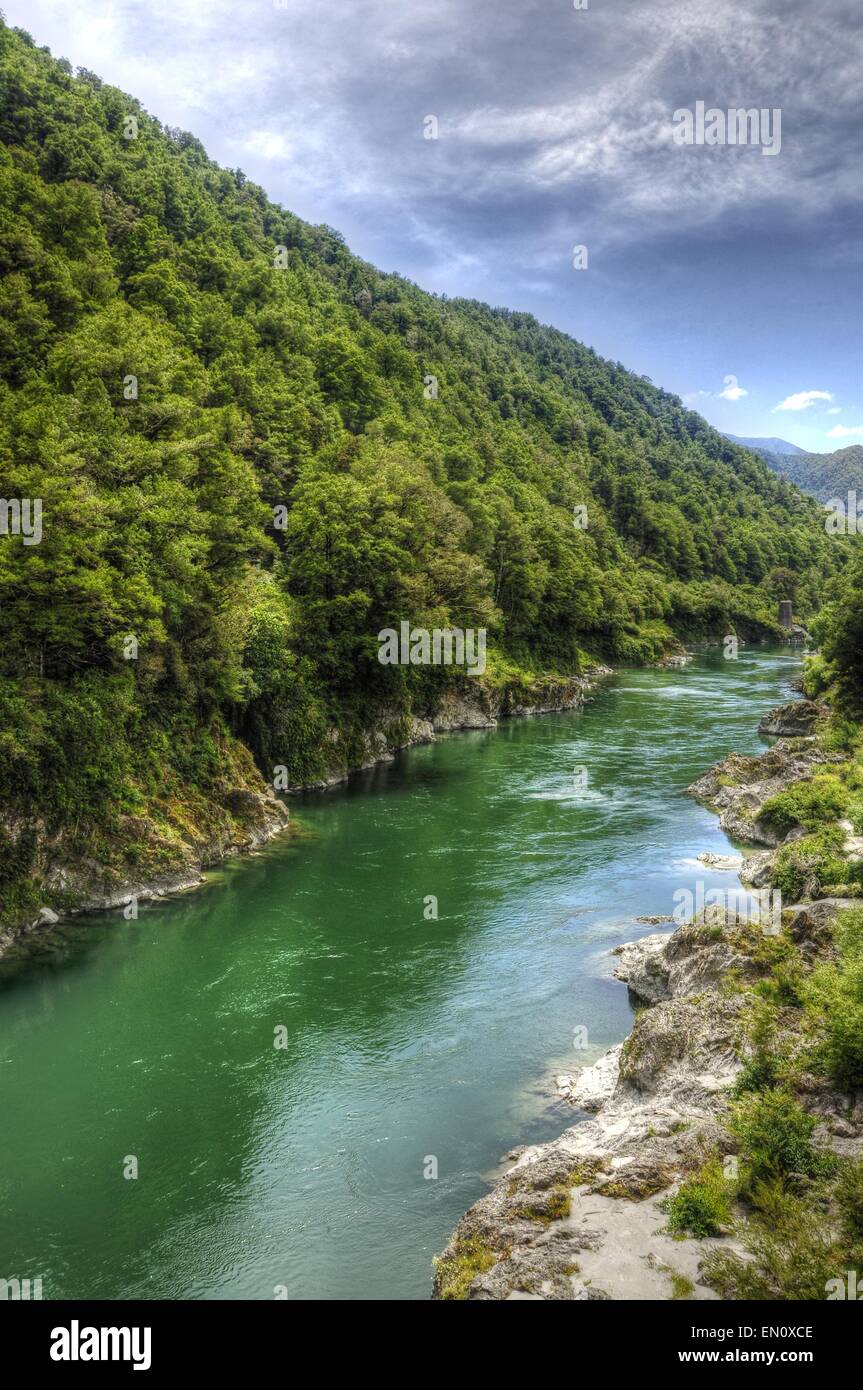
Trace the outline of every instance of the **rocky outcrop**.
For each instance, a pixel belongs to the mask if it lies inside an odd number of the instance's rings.
[[[787,837],[761,815],[764,804],[795,782],[809,779],[819,767],[839,758],[824,751],[814,742],[781,740],[758,756],[731,755],[716,765],[687,788],[687,793],[717,811],[722,829],[735,840],[776,848]]]
[[[724,872],[739,872],[742,867],[743,861],[739,856],[724,855],[711,852],[704,852],[697,855],[697,860],[712,870]]]
[[[753,854],[744,859],[739,872],[740,881],[745,887],[761,889],[769,886],[772,880],[772,875],[776,859],[776,851],[762,851]]]
[[[760,720],[758,731],[761,735],[795,738],[808,736],[813,733],[818,720],[824,716],[825,711],[815,702],[804,699],[789,702],[774,708]]]
[[[791,938],[800,950],[805,963],[812,965],[820,961],[835,959],[836,953],[833,936],[833,925],[838,913],[852,907],[859,906],[859,900],[833,897],[792,905],[785,910],[783,916]]]
[[[671,933],[648,935],[617,949],[614,973],[645,1004],[627,1040],[575,1075],[558,1077],[559,1093],[588,1115],[553,1142],[512,1151],[508,1170],[462,1220],[436,1265],[435,1297],[465,1296],[471,1299],[667,1299],[683,1280],[691,1299],[715,1299],[713,1290],[700,1282],[703,1256],[729,1242],[725,1236],[680,1242],[669,1237],[661,1201],[711,1155],[732,1153],[732,1142],[722,1122],[731,1087],[741,1067],[741,1014],[747,1003],[746,985],[758,979],[760,929],[732,914],[709,908],[702,918]],[[815,1139],[836,1151],[858,1156],[863,1148],[863,1097],[842,1097],[813,1077],[806,1107],[821,1120]],[[831,925],[845,900],[823,900],[789,909],[790,932],[806,960],[828,959],[832,949]],[[730,976],[741,986],[732,992],[725,987]]]
[[[52,927],[66,917],[118,909],[195,888],[203,882],[203,869],[228,857],[259,848],[289,826],[289,812],[284,804],[264,783],[247,757],[239,765],[246,779],[243,785],[225,787],[211,799],[206,815],[185,820],[182,834],[168,834],[144,815],[121,817],[117,835],[118,856],[110,861],[82,851],[63,830],[50,835],[43,824],[6,819],[2,830],[13,845],[21,835],[36,842],[31,877],[39,896],[53,903],[55,907],[41,906],[30,918],[10,924],[0,931],[0,956],[9,950],[13,943],[28,932]],[[133,844],[140,853],[140,864],[133,868],[123,850]]]
[[[655,662],[647,663],[652,667],[659,669],[677,669],[685,667],[693,661],[693,654],[684,650],[668,653],[659,660]]]
[[[681,925],[672,934],[656,934],[642,938],[617,949],[618,961],[613,971],[614,977],[624,982],[639,1001],[649,1004],[717,987],[720,979],[728,970],[735,969],[744,975],[751,973],[751,957],[733,944],[732,923],[740,925],[738,916],[717,908],[708,908],[699,922]]]
[[[359,756],[356,750],[356,734],[349,743],[336,728],[330,730],[328,751],[329,769],[321,777],[287,787],[289,795],[342,785],[354,773],[394,759],[398,752],[419,744],[434,742],[437,735],[470,730],[490,730],[496,728],[500,720],[564,711],[583,705],[600,678],[613,674],[605,665],[595,665],[584,675],[565,677],[547,676],[529,683],[515,682],[497,687],[478,679],[450,689],[443,694],[434,710],[407,718],[398,710],[382,709],[374,720],[361,734]]]
[[[433,733],[475,729],[492,729],[497,727],[498,706],[496,702],[490,701],[479,689],[476,693],[448,692],[442,700],[431,721]]]
[[[447,691],[431,719],[435,733],[471,729],[494,728],[501,719],[526,717],[572,709],[582,705],[598,679],[611,674],[610,667],[596,666],[585,676],[539,678],[530,684],[518,683],[497,688],[484,686],[478,682],[471,689]]]

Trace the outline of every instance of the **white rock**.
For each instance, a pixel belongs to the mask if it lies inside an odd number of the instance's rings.
[[[557,1078],[558,1088],[561,1094],[578,1108],[590,1111],[598,1111],[614,1092],[619,1078],[620,1057],[623,1045],[621,1042],[611,1049],[593,1064],[584,1068],[574,1077],[566,1075]]]
[[[744,861],[741,857],[705,852],[698,855],[697,859],[707,867],[719,871],[739,871]]]

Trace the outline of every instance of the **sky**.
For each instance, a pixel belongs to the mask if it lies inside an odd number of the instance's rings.
[[[429,290],[529,311],[678,395],[718,428],[743,436],[776,436],[821,453],[863,441],[859,314],[863,276],[861,151],[863,147],[863,2],[856,0],[391,0],[0,0],[8,23],[26,28],[37,42],[135,96],[154,117],[195,133],[218,163],[243,170],[275,200],[307,220],[338,228],[354,252],[387,271],[397,271]],[[747,143],[684,143],[685,117],[700,101],[708,112],[744,108],[766,113]],[[706,119],[713,136],[721,137],[724,116]]]

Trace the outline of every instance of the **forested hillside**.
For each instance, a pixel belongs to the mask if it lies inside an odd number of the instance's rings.
[[[163,127],[130,97],[35,46],[27,34],[0,26],[0,493],[4,499],[42,499],[41,537],[0,534],[0,802],[12,818],[0,884],[8,909],[46,831],[78,836],[97,859],[109,839],[159,823],[159,848],[183,832],[190,787],[207,795],[244,738],[268,777],[277,761],[299,782],[322,770],[329,730],[358,728],[374,709],[430,711],[452,670],[379,664],[377,632],[400,624],[488,628],[490,681],[519,672],[577,672],[588,656],[630,662],[654,658],[678,638],[733,631],[755,636],[773,633],[777,599],[792,596],[803,619],[816,608],[822,581],[844,562],[844,540],[825,537],[820,509],[668,394],[528,315],[432,296],[353,257],[336,231],[300,222],[237,171],[218,168],[191,134]]]
[[[829,453],[813,453],[801,451],[794,455],[779,453],[762,446],[754,448],[773,471],[825,504],[837,499],[847,508],[849,491],[857,491],[863,502],[863,445],[852,445]]]

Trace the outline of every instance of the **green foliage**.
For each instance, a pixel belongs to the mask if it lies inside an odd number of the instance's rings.
[[[451,1253],[435,1259],[437,1292],[441,1299],[457,1301],[467,1299],[473,1279],[492,1268],[500,1256],[478,1236],[462,1238]]]
[[[776,1003],[797,1002],[795,990],[795,1000],[778,999],[774,996],[778,992],[775,986],[768,991],[768,995],[759,999],[744,1016],[745,1040],[749,1049],[734,1085],[734,1096],[739,1097],[748,1092],[757,1092],[773,1088],[779,1084],[788,1065],[788,1061],[778,1041],[777,1016]],[[767,978],[772,984],[772,975]]]
[[[863,1265],[863,1160],[845,1160],[840,1167],[838,1179],[835,1185],[835,1196],[839,1213],[841,1235],[856,1265]]]
[[[856,909],[840,914],[835,931],[838,959],[835,963],[822,964],[813,972],[806,995],[807,1006],[821,1023],[824,1039],[821,1055],[828,1072],[839,1088],[848,1089],[863,1085],[863,909]]]
[[[804,1111],[789,1090],[777,1087],[742,1096],[732,1107],[729,1115],[728,1128],[738,1141],[741,1153],[741,1191],[757,1199],[759,1189],[765,1184],[801,1177],[813,1177],[823,1173],[830,1163],[829,1156],[813,1148],[810,1139],[818,1121]]]
[[[857,542],[852,562],[832,583],[829,600],[814,630],[823,652],[823,668],[816,668],[813,680],[821,679],[830,684],[840,713],[857,722],[863,719],[863,607],[860,600],[863,589],[863,548]]]
[[[783,932],[775,936],[762,936],[753,953],[753,960],[766,974],[755,986],[755,992],[768,1004],[762,1015],[756,1010],[752,1033],[754,1051],[766,1059],[769,1057],[771,1065],[778,1068],[783,1060],[776,1048],[774,1011],[771,1007],[799,1006],[802,1001],[804,970],[798,949],[787,933]]]
[[[776,1300],[825,1300],[830,1281],[848,1270],[849,1253],[833,1238],[822,1202],[813,1194],[803,1198],[789,1191],[777,1180],[760,1188],[760,1207],[734,1232],[746,1252],[743,1256],[729,1249],[709,1250],[704,1261],[705,1280],[725,1299],[769,1301]]]
[[[777,855],[772,875],[773,888],[781,891],[783,900],[787,904],[795,903],[806,897],[817,896],[823,887],[849,881],[856,882],[861,881],[861,866],[849,866],[842,852],[845,839],[844,833],[837,825],[828,827],[781,846]]]
[[[668,1229],[672,1234],[692,1236],[699,1239],[720,1235],[731,1219],[731,1200],[733,1196],[733,1186],[725,1177],[719,1160],[712,1160],[701,1168],[697,1174],[682,1183],[677,1193],[661,1204],[668,1215]]]
[[[849,802],[848,792],[837,777],[825,774],[817,776],[811,781],[799,782],[765,802],[759,817],[783,835],[798,825],[814,831],[836,821],[847,814]]]

